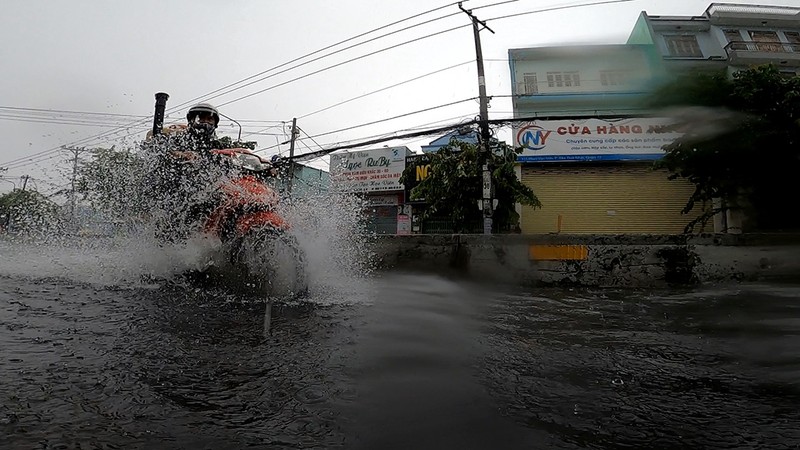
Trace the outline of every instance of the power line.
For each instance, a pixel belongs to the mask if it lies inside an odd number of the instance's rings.
[[[270,69],[212,92],[205,96],[215,93],[235,85],[252,78],[300,60],[312,55],[344,43],[372,33],[381,29],[401,23],[412,19],[453,5],[458,3],[451,3],[409,17],[369,31],[316,51]],[[148,119],[145,118],[101,133],[71,142],[66,145],[75,145],[84,144],[95,141],[101,138],[109,136],[118,131],[146,124]],[[6,162],[4,165],[27,159],[33,157],[48,154],[59,150],[60,145],[52,148],[35,153],[26,157],[17,158]],[[169,112],[173,112],[184,106],[197,100],[206,97],[202,96],[169,108]],[[140,129],[121,137],[124,138],[142,130]],[[242,97],[245,98],[265,91],[265,90]],[[370,55],[366,55],[359,58],[355,58],[351,61],[365,57]],[[234,100],[235,101],[242,100],[242,98]],[[314,75],[313,73],[305,76]],[[232,101],[224,104],[230,104]],[[316,73],[322,72],[318,70]],[[288,84],[288,82],[280,84]]]
[[[478,124],[480,120],[474,119],[469,121],[435,128],[427,129],[399,135],[387,136],[371,139],[350,144],[338,145],[310,153],[297,155],[293,158],[297,160],[313,159],[317,157],[326,155],[336,151],[361,147],[393,140],[412,138],[455,130],[468,126]],[[515,123],[548,120],[559,120],[564,118],[561,116],[556,117],[542,116],[533,116],[531,117],[516,117],[500,119],[490,119],[487,121],[491,126],[500,127],[507,126]],[[590,114],[588,115],[574,116],[573,118],[577,120],[596,117]],[[614,117],[622,118],[633,117],[633,115],[618,114]]]
[[[573,5],[569,5],[553,7],[537,10],[529,11],[521,13],[510,14],[501,16],[494,17],[486,20],[486,21],[499,20],[515,17],[532,14],[567,9],[590,6],[619,3],[634,1],[635,0],[608,0],[604,1],[590,3],[584,3]]]
[[[360,95],[321,109],[315,111],[298,117],[299,118],[305,118],[310,116],[342,105],[365,97],[415,81],[436,74],[458,67],[472,63],[472,61],[470,60],[441,69],[418,76],[374,91]]]
[[[34,123],[45,123],[69,125],[81,125],[103,127],[119,127],[125,125],[125,123],[120,123],[119,119],[108,118],[110,121],[103,122],[101,119],[95,119],[90,117],[82,118],[79,116],[72,117],[68,116],[63,116],[60,118],[56,116],[51,117],[43,116],[34,116],[22,114],[4,114],[0,109],[0,120],[16,121]],[[239,122],[244,122],[244,126],[254,127],[266,123],[280,123],[281,121],[260,120],[248,119],[243,119]],[[140,117],[138,116],[130,116],[133,117]]]
[[[294,79],[247,95],[225,103],[218,106],[223,106],[262,93],[266,91],[321,72],[351,62],[404,45],[458,29],[468,25],[464,25],[424,36],[345,61]],[[312,55],[365,35],[370,34],[381,29],[451,6],[458,3],[451,3],[395,22],[386,26],[377,28],[341,42],[337,43],[255,75],[212,92],[212,94],[231,86],[238,84],[244,81]],[[141,131],[141,125],[145,124],[148,119],[146,115],[145,118],[110,130],[109,131],[75,141],[67,145],[85,144],[111,135],[118,131],[139,126],[140,128],[121,137],[123,139]],[[8,165],[12,163],[33,157],[42,156],[57,151],[59,147],[53,148],[38,152],[28,157],[19,158],[3,163]],[[450,15],[437,18],[394,32],[405,31],[411,28],[455,15],[456,13]],[[169,112],[173,112],[181,107],[203,97],[199,97],[171,108]],[[360,43],[359,45],[387,36],[389,34]],[[341,50],[343,51],[353,47],[352,46]],[[486,5],[485,7],[494,5]]]
[[[505,0],[507,1],[502,1],[492,4],[474,7],[470,9],[472,10],[476,10],[485,8],[489,7],[498,6],[503,4],[514,3],[521,0]]]
[[[53,154],[52,151],[49,156],[45,155],[41,155],[37,157],[25,158],[13,163],[5,164],[2,168],[11,169],[17,169],[35,163],[39,163],[53,159],[57,157],[62,156],[57,153]],[[39,159],[43,157],[43,159]]]
[[[356,57],[341,62],[289,80],[260,90],[243,96],[227,102],[219,104],[218,106],[223,106],[240,101],[278,87],[306,78],[337,67],[371,56],[409,44],[460,29],[472,25],[462,25],[426,35],[384,48]]]
[[[323,147],[312,137],[301,128],[300,127],[300,131],[304,134],[316,145],[321,149],[323,149]]]
[[[115,117],[124,117],[143,118],[148,116],[108,113],[66,110],[50,109],[26,108],[24,107],[0,106],[0,109],[20,111],[40,113],[56,113],[78,115],[110,116]]]
[[[287,72],[292,70],[322,59],[351,49],[383,38],[392,35],[409,30],[413,28],[457,15],[457,13],[453,13],[448,15],[429,20],[421,23],[415,24],[409,27],[384,34],[368,40],[326,54],[305,62],[296,65],[258,79],[243,85],[218,94],[207,98],[210,100],[235,91],[251,85]],[[361,58],[356,58],[349,61],[345,61],[344,64]],[[220,104],[220,106],[225,105],[232,102]],[[370,54],[363,56],[372,56]],[[264,92],[260,90],[258,93]],[[336,67],[340,64],[331,67]]]
[[[370,53],[305,75],[269,88],[249,94],[223,104],[226,105],[264,92],[268,90],[321,72],[332,68],[413,42],[449,32],[470,25],[465,25],[425,36]],[[139,126],[140,128],[121,137],[125,138],[141,131],[141,125],[149,119],[145,118],[92,136],[74,141],[68,145],[76,145],[89,142],[93,142],[123,130]],[[498,16],[489,20],[498,20],[530,14],[586,6],[591,6],[632,1],[634,0],[611,0],[599,2],[589,3],[548,8],[520,13]],[[280,67],[282,67],[345,42],[364,36],[385,27],[381,27],[371,31],[319,50],[255,75],[212,92],[212,94],[233,86]],[[25,160],[29,161],[33,158],[39,158],[58,150],[59,146],[29,155],[28,156],[14,159],[5,163],[7,165]],[[451,6],[456,3],[451,3],[416,15],[391,24],[392,25]],[[479,7],[483,8],[513,2],[505,1]],[[171,112],[191,102],[190,101],[169,109]],[[450,16],[444,16],[434,20],[439,20]],[[410,27],[400,31],[412,28]]]
[[[121,125],[119,123],[115,123],[91,121],[87,121],[75,119],[49,119],[42,117],[7,116],[7,115],[0,114],[0,120],[12,121],[16,122],[39,123],[62,125],[76,125],[83,126],[106,127],[117,127]]]
[[[397,139],[401,139],[417,137],[427,135],[436,134],[460,128],[464,126],[478,123],[478,120],[473,120],[466,124],[463,123],[441,127],[388,137],[379,138],[352,144],[342,145],[306,154],[296,155],[295,159],[303,160],[309,158],[313,158],[326,155],[336,151],[366,146]]]
[[[201,96],[200,96],[172,108],[178,108],[199,100],[215,98],[209,96],[242,83],[251,79],[265,74],[294,63],[316,54],[381,30],[431,13],[457,4],[460,2],[454,2],[428,10],[368,31],[327,46],[271,68],[233,83]],[[354,45],[306,62],[288,69],[290,70],[331,55],[353,48]],[[386,36],[371,39],[355,45],[361,45]],[[238,87],[242,88],[253,83]],[[413,28],[409,27],[401,31]]]
[[[322,144],[317,144],[322,150],[326,147],[339,146],[357,142],[365,140],[369,140],[381,138],[387,138],[387,140],[392,140],[396,139],[396,133],[417,131],[424,130],[427,132],[423,135],[429,135],[427,127],[444,122],[450,122],[456,119],[462,119],[455,124],[451,124],[455,129],[469,125],[472,115],[469,115],[462,115],[453,117],[449,119],[440,120],[418,125],[414,127],[397,130],[391,132],[378,134],[350,140],[341,141],[334,143]]]
[[[395,116],[375,121],[348,127],[337,130],[317,134],[312,137],[318,137],[332,134],[353,129],[384,122],[416,114],[454,105],[474,100],[475,96],[471,98],[465,99],[445,104],[427,108],[420,110]]]
[[[8,168],[13,168],[17,169],[29,165],[39,163],[50,160],[57,157],[57,153],[61,147],[57,146],[49,149],[25,156],[13,159],[4,163],[1,167]],[[74,141],[72,145],[82,144],[85,146],[90,146],[89,143],[97,141],[100,137],[107,137],[115,131],[133,127],[121,126],[107,132],[81,139]],[[123,139],[141,132],[144,130],[140,127],[119,138]],[[69,124],[73,126],[78,124]],[[49,157],[46,155],[54,155]]]
[[[360,124],[340,129],[317,134],[313,136],[309,136],[309,138],[314,138],[354,129],[389,121],[408,116],[446,107],[474,100],[474,97],[465,99],[445,104],[435,106],[412,112],[402,114],[395,116],[374,121]],[[259,149],[256,151],[266,151],[277,146],[271,146],[265,148]]]

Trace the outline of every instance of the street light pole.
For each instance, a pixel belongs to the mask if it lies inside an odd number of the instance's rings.
[[[491,137],[488,120],[488,100],[486,92],[486,86],[480,37],[480,25],[494,34],[494,31],[489,28],[485,22],[480,20],[472,14],[471,10],[465,10],[460,2],[458,7],[471,18],[473,29],[477,66],[480,108],[479,112],[480,142],[480,154],[479,163],[482,168],[482,205],[484,234],[492,234],[492,220],[493,208],[492,195],[493,186],[489,161],[490,152],[489,145]]]

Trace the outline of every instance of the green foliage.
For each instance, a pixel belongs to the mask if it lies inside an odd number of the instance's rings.
[[[219,149],[238,148],[244,148],[252,150],[255,150],[257,146],[257,141],[233,141],[231,137],[227,136],[223,136],[222,138],[217,139],[214,143],[214,147]]]
[[[58,206],[38,192],[30,190],[15,189],[10,192],[0,196],[0,226],[11,231],[26,233],[45,233],[58,225],[61,219]]]
[[[428,206],[422,215],[423,220],[433,217],[446,218],[454,223],[453,232],[464,232],[472,222],[479,221],[482,217],[482,212],[478,207],[478,202],[482,197],[482,173],[481,156],[477,145],[460,141],[455,139],[435,153],[429,154],[429,168],[428,177],[421,181],[411,192],[411,200],[425,198]],[[498,200],[498,205],[493,214],[493,221],[497,231],[508,231],[518,223],[519,217],[515,210],[515,202],[536,207],[542,206],[533,191],[522,183],[516,176],[514,167],[517,153],[521,152],[503,143],[493,142],[489,159],[494,188],[494,198]],[[401,184],[415,177],[416,164],[410,164],[404,171],[400,180]]]
[[[117,150],[113,147],[90,149],[91,160],[83,162],[79,165],[76,183],[76,191],[94,207],[112,216],[120,217],[139,212],[144,208],[142,196],[139,191],[140,187],[139,181],[144,171],[144,162],[142,156],[125,150]]]
[[[653,102],[654,106],[677,107],[680,129],[686,134],[665,148],[666,156],[656,163],[656,167],[665,168],[672,172],[671,178],[685,178],[696,187],[683,210],[686,214],[699,205],[709,205],[714,198],[725,199],[729,205],[747,206],[759,229],[800,228],[800,219],[796,213],[787,208],[785,198],[797,198],[800,193],[800,186],[795,179],[800,171],[800,77],[786,78],[773,66],[765,65],[738,72],[731,80],[723,74],[698,74],[684,77],[658,91]],[[698,223],[707,222],[718,210],[709,209],[687,227],[687,232]]]

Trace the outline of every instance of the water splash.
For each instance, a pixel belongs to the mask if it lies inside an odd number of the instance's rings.
[[[293,225],[291,232],[296,238],[307,256],[309,269],[319,281],[330,281],[339,277],[360,277],[368,275],[375,269],[375,255],[371,250],[376,234],[367,231],[361,213],[366,206],[364,200],[352,195],[333,192],[295,199],[289,204],[282,206],[281,211]]]
[[[95,158],[94,177],[85,187],[78,209],[92,212],[92,220],[84,220],[80,227],[67,220],[36,236],[0,236],[0,276],[47,278],[59,278],[102,286],[138,287],[167,280],[177,280],[185,273],[205,269],[224,250],[219,240],[209,238],[198,232],[179,236],[171,235],[170,225],[179,230],[199,227],[198,212],[188,205],[206,204],[214,200],[218,183],[226,177],[226,173],[209,165],[200,170],[191,165],[164,167],[158,155],[166,148],[137,146],[133,148],[106,152]],[[373,237],[365,231],[361,215],[364,205],[362,200],[352,195],[326,193],[320,188],[317,193],[279,205],[279,210],[292,224],[291,235],[305,254],[306,276],[312,297],[329,297],[330,292],[370,273],[374,264],[369,248]],[[246,262],[249,268],[257,270],[276,257],[286,258],[287,254],[272,249],[261,253],[253,251]],[[290,270],[295,266],[285,263],[276,266]],[[164,197],[164,192],[181,194]]]

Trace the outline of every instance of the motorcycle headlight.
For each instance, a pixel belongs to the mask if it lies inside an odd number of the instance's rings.
[[[249,154],[239,153],[236,158],[243,168],[256,172],[264,170],[265,166],[261,161],[259,157]]]

